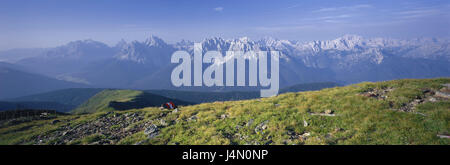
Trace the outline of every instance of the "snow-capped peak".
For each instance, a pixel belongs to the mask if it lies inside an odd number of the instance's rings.
[[[146,39],[145,43],[144,41],[145,45],[149,46],[153,46],[158,47],[165,46],[168,44],[166,43],[160,38],[156,36],[152,35],[150,35],[150,37]]]

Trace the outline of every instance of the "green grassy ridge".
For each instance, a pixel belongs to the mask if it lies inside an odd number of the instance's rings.
[[[69,88],[25,96],[14,98],[0,100],[0,111],[6,110],[27,109],[47,109],[56,110],[62,112],[68,112],[75,109],[95,95],[104,90],[118,90],[120,89],[97,88]],[[190,102],[186,104],[220,101],[224,101],[241,100],[259,98],[261,93],[258,91],[228,91],[224,92],[190,91],[168,90],[139,90],[145,92],[145,96],[140,97],[140,101],[151,102],[162,102],[155,98],[161,98],[156,96],[148,96],[151,94],[155,94],[175,100],[179,100],[176,102]],[[279,93],[294,92],[313,90],[319,90],[325,88],[339,86],[339,84],[331,82],[318,82],[314,83],[299,84],[280,89]],[[133,106],[121,104],[122,108],[133,108]],[[154,98],[149,100],[144,100],[147,98]]]
[[[152,106],[159,106],[164,103],[171,101],[179,105],[188,105],[192,103],[174,99],[170,99],[159,95],[152,94],[137,90],[127,90],[109,89],[105,89],[92,97],[71,112],[76,114],[89,113],[102,112],[118,110],[134,109]]]
[[[373,83],[368,82],[342,87],[329,88],[315,91],[282,94],[275,97],[249,100],[217,102],[180,107],[176,114],[150,107],[115,112],[121,114],[137,112],[142,113],[145,118],[134,125],[141,123],[152,123],[158,125],[159,133],[154,139],[148,139],[143,130],[121,139],[116,144],[176,144],[271,144],[326,144],[330,145],[353,144],[438,144],[450,145],[450,140],[438,138],[437,134],[450,132],[450,101],[426,102],[417,106],[414,112],[419,112],[425,115],[409,112],[402,112],[393,110],[406,104],[417,98],[423,96],[423,90],[427,89],[438,90],[442,88],[441,84],[450,83],[450,78],[440,78],[436,79],[407,79]],[[49,135],[65,124],[80,125],[84,123],[96,121],[99,116],[105,115],[105,111],[91,114],[62,116],[57,118],[63,122],[52,125],[50,120],[34,121],[7,127],[0,127],[0,144],[34,144],[33,140],[38,136]],[[361,95],[361,93],[374,89],[384,89],[393,88],[391,92],[387,93],[387,98],[383,100]],[[88,144],[98,139],[108,139],[105,135],[92,134],[72,144]],[[311,113],[320,113],[331,108],[337,116],[327,116],[311,115]],[[267,121],[267,128],[261,131],[256,131],[260,124]],[[168,122],[177,121],[165,127],[159,123],[161,119]],[[197,120],[188,120],[196,115]],[[303,122],[309,123],[306,127]],[[222,118],[225,114],[226,118]]]
[[[260,90],[250,91],[224,91],[220,92],[200,91],[166,90],[145,90],[145,92],[151,93],[159,95],[170,98],[182,100],[195,103],[202,103],[218,101],[229,101],[244,100],[251,99],[260,98]],[[314,83],[308,83],[298,84],[286,87],[279,90],[279,94],[290,92],[312,91],[317,90],[339,86],[341,86],[337,83],[331,82],[316,82]]]

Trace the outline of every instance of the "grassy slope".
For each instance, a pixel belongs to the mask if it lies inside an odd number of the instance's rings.
[[[166,90],[147,90],[144,92],[152,93],[170,98],[182,100],[195,103],[201,103],[219,101],[227,101],[242,100],[260,98],[260,90],[252,91],[225,91],[221,92],[191,91]],[[319,89],[334,87],[339,86],[339,84],[331,82],[320,82],[318,83],[311,83],[299,84],[280,89],[279,93],[295,92],[306,91],[321,90]]]
[[[142,131],[125,137],[115,144],[133,144],[137,142],[143,142],[142,144],[282,144],[446,144],[450,144],[450,139],[440,139],[436,135],[442,133],[448,133],[450,129],[450,101],[428,102],[418,105],[415,111],[425,114],[425,116],[409,112],[401,112],[392,110],[421,96],[424,89],[440,90],[441,84],[450,83],[450,79],[399,80],[376,83],[364,83],[343,87],[330,88],[317,91],[283,94],[276,97],[250,100],[208,103],[190,106],[181,107],[179,113],[171,113],[154,108],[147,108],[116,112],[120,114],[138,112],[145,114],[145,119],[139,122],[154,123],[160,127],[160,134],[149,141]],[[67,124],[78,125],[95,120],[106,112],[101,112],[87,115],[72,115],[60,117],[61,122],[54,125],[48,124],[52,120],[40,120],[7,127],[0,127],[0,144],[28,144],[39,135],[47,135],[57,130],[60,126]],[[377,99],[360,95],[360,93],[374,88],[390,88],[395,88],[385,100]],[[327,109],[331,109],[335,111],[336,116],[314,116],[309,113],[322,112]],[[267,129],[261,132],[256,133],[255,128],[261,123],[267,120]],[[96,134],[80,139],[81,144],[88,144]],[[160,126],[159,120],[178,121],[168,126]],[[304,136],[305,132],[311,134],[305,138],[289,138],[292,134]],[[194,115],[198,116],[196,121],[187,121]],[[223,114],[229,115],[224,119],[220,119]],[[303,126],[305,120],[309,126]],[[251,124],[245,125],[252,120]],[[105,108],[100,106],[95,108]]]
[[[124,102],[132,100],[133,98],[142,93],[141,91],[127,90],[115,90],[107,89],[98,93],[82,104],[79,107],[72,111],[74,113],[89,113],[98,112],[111,111],[115,110],[111,107],[109,107],[109,103],[112,101]]]
[[[153,94],[142,92],[144,91],[130,90],[119,90],[107,89],[98,93],[85,102],[71,112],[76,114],[101,112],[119,110],[123,110],[139,108],[147,107],[152,106],[152,107],[159,106],[165,102],[172,101],[178,105],[187,105],[192,103],[190,103],[174,99],[170,99],[165,97]]]

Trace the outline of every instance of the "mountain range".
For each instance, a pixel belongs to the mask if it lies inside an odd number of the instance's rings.
[[[85,87],[96,88],[117,88],[147,90],[172,89],[221,91],[250,90],[255,88],[240,88],[236,87],[224,88],[189,87],[177,88],[173,87],[170,81],[171,70],[177,65],[170,63],[171,54],[178,50],[185,50],[192,55],[194,42],[185,40],[172,44],[167,43],[162,39],[153,35],[144,41],[137,41],[127,42],[122,40],[112,47],[94,40],[85,40],[75,41],[53,48],[31,49],[17,49],[0,52],[1,69],[0,74],[0,86],[1,91],[0,98],[10,98],[48,91],[47,88],[57,89]],[[225,51],[280,51],[280,88],[302,83],[323,82],[336,82],[342,84],[349,84],[364,81],[379,81],[404,78],[421,78],[444,77],[450,76],[450,40],[434,38],[422,38],[403,40],[384,38],[366,38],[356,35],[346,35],[333,40],[304,42],[288,40],[281,40],[268,37],[255,41],[245,37],[234,39],[225,39],[218,37],[207,38],[200,42],[204,51],[216,50],[225,54]],[[30,77],[30,75],[56,83],[41,83],[37,86],[29,86],[30,89],[22,88],[28,86],[22,82],[40,82],[33,79],[25,79],[20,77]]]

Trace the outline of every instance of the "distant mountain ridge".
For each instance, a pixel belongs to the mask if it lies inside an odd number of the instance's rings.
[[[303,42],[288,40],[281,40],[268,37],[255,41],[251,40],[247,37],[227,40],[219,37],[207,38],[200,42],[204,52],[211,50],[217,50],[225,54],[225,51],[281,51],[280,62],[280,88],[302,83],[323,82],[337,82],[343,84],[357,83],[363,81],[379,81],[404,78],[421,78],[444,77],[450,77],[450,40],[434,38],[422,38],[406,40],[401,40],[385,38],[366,38],[356,35],[346,35],[332,40]],[[254,89],[216,87],[206,88],[183,87],[179,88],[172,86],[170,79],[171,70],[177,65],[170,63],[171,54],[177,50],[184,50],[193,54],[193,42],[184,40],[173,44],[168,44],[162,39],[152,35],[147,40],[127,42],[123,40],[112,47],[97,41],[90,40],[76,41],[54,48],[47,48],[36,52],[36,55],[30,55],[29,50],[25,57],[11,59],[8,51],[0,52],[0,61],[6,61],[34,72],[61,80],[74,82],[100,88],[119,88],[145,90],[152,89],[219,91],[248,90]]]
[[[16,68],[16,66],[12,65],[0,65],[0,98],[12,98],[21,96],[34,94],[44,92],[67,88],[78,88],[87,87],[86,85],[70,82],[59,80],[46,76],[25,71],[20,68]]]

